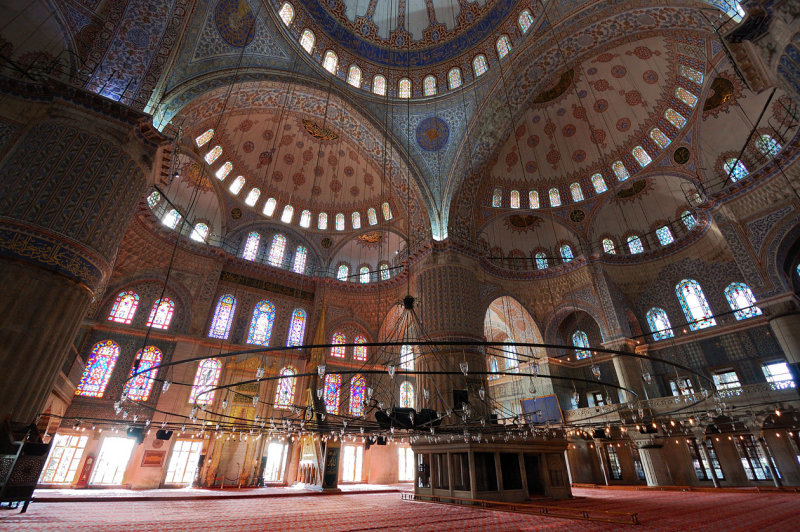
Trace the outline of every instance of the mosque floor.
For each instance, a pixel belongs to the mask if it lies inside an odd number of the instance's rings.
[[[230,496],[210,499],[193,496],[188,492],[180,501],[171,497],[177,490],[154,490],[164,495],[137,500],[123,499],[106,493],[107,500],[48,502],[33,502],[25,515],[13,510],[0,510],[0,530],[29,531],[139,530],[150,531],[212,530],[217,531],[355,531],[378,530],[416,531],[469,531],[612,530],[647,530],[782,531],[797,530],[797,517],[800,513],[800,494],[795,493],[630,491],[574,488],[575,499],[550,503],[560,506],[590,510],[602,510],[638,513],[639,525],[626,525],[530,515],[402,500],[400,492],[364,491],[322,496],[300,493],[291,497],[276,497],[265,492],[259,496],[240,498]],[[48,494],[38,490],[40,498]]]

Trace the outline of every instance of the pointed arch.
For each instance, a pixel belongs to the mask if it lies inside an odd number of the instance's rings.
[[[300,308],[298,308],[293,311],[287,336],[287,347],[301,346],[303,343],[307,317],[306,311]]]
[[[158,329],[167,330],[170,324],[174,313],[175,304],[169,297],[154,301],[150,314],[146,323],[146,327],[152,327]]]
[[[646,318],[651,332],[655,341],[672,338],[674,335],[669,319],[666,313],[662,308],[654,307],[649,310],[646,314]]]
[[[716,323],[700,284],[696,281],[692,279],[683,279],[675,288],[678,299],[691,330],[698,330],[716,325]]]
[[[399,406],[402,408],[414,408],[414,401],[415,397],[414,388],[413,384],[409,381],[404,381],[400,386]]]
[[[139,295],[132,290],[128,290],[119,293],[116,297],[107,319],[116,323],[129,324],[131,323],[139,304]]]
[[[758,316],[763,314],[762,310],[756,305],[756,299],[748,285],[740,282],[734,282],[727,286],[724,291],[725,298],[734,312],[734,315],[737,320],[741,320]]]
[[[111,340],[105,340],[94,345],[92,349],[84,371],[75,393],[76,396],[102,398],[120,354],[120,349],[118,345]]]
[[[227,339],[233,322],[237,301],[233,295],[227,294],[220,297],[216,306],[209,332],[209,338]]]
[[[264,300],[257,303],[254,308],[248,333],[245,343],[254,345],[269,346],[270,339],[274,323],[276,308],[269,300]]]
[[[138,351],[135,357],[135,361],[138,361],[138,365],[134,362],[129,373],[123,392],[123,396],[127,396],[130,399],[138,401],[147,401],[151,392],[158,367],[162,360],[162,353],[156,346],[149,346]],[[139,374],[131,380],[134,373]]]

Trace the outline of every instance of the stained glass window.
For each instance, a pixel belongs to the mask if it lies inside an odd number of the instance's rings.
[[[155,301],[153,305],[147,321],[146,326],[164,330],[168,330],[174,312],[175,304],[170,298],[164,298],[163,299]]]
[[[80,396],[102,398],[106,388],[120,353],[120,348],[116,343],[110,340],[105,340],[94,345],[92,349],[82,377],[76,390],[75,395]]]
[[[672,108],[668,108],[665,112],[665,118],[677,128],[677,129],[681,129],[686,123],[686,119],[679,113]]]
[[[231,184],[229,188],[230,191],[233,195],[237,195],[241,191],[245,184],[245,178],[242,176],[238,176]]]
[[[233,164],[229,161],[228,161],[219,168],[215,174],[216,178],[221,181],[225,179],[229,175],[233,168]]]
[[[209,229],[207,224],[203,222],[198,222],[195,226],[190,236],[191,239],[200,242],[205,242],[208,234]]]
[[[246,343],[249,344],[264,346],[269,346],[272,331],[276,312],[276,306],[269,301],[265,300],[257,303],[254,308],[248,333]]]
[[[324,382],[324,397],[327,414],[338,415],[339,410],[340,392],[342,376],[338,374],[326,374]]]
[[[155,377],[158,370],[156,366],[160,365],[162,358],[162,352],[157,348],[153,346],[149,346],[137,352],[135,359],[139,361],[138,368],[135,363],[131,368],[122,394],[133,400],[140,401],[147,401],[151,392]],[[134,373],[139,374],[131,380]]]
[[[535,254],[535,258],[537,269],[544,269],[548,268],[548,261],[546,256],[544,252],[538,252]]]
[[[756,304],[756,300],[749,286],[740,282],[736,282],[729,285],[724,291],[725,297],[734,313],[735,319],[740,320],[762,315],[762,310]]]
[[[286,205],[283,210],[281,217],[281,222],[288,224],[292,222],[293,215],[294,209],[292,205]]]
[[[462,85],[462,76],[460,68],[454,66],[448,73],[448,83],[450,90],[454,90]]]
[[[254,206],[258,200],[261,192],[259,188],[253,188],[248,194],[244,202],[249,206]]]
[[[204,160],[210,165],[217,160],[222,153],[222,146],[217,145],[205,155]]]
[[[729,174],[732,181],[735,182],[747,176],[749,172],[746,167],[741,161],[734,158],[729,158],[731,159],[726,160],[723,166],[726,174],[726,179]]]
[[[520,14],[518,18],[518,23],[521,30],[523,34],[527,33],[531,26],[533,22],[533,18],[529,10],[525,9]]]
[[[378,95],[385,96],[386,94],[386,78],[379,74],[373,77],[372,89],[373,93]]]
[[[412,383],[408,381],[404,381],[400,387],[400,395],[399,406],[402,408],[414,408],[414,388]]]
[[[675,96],[688,106],[693,107],[697,104],[698,98],[692,93],[682,87],[678,87],[675,92]]]
[[[349,266],[345,264],[340,264],[337,270],[337,279],[340,281],[347,281],[349,276]]]
[[[304,274],[306,265],[307,257],[307,247],[301,245],[296,248],[292,270],[294,273]]]
[[[560,191],[556,188],[551,188],[548,193],[551,207],[557,207],[561,205]]]
[[[612,169],[615,175],[619,181],[623,181],[627,180],[630,176],[630,175],[624,165],[621,161],[617,161],[612,164]]]
[[[300,45],[306,52],[310,54],[313,48],[315,42],[315,38],[314,33],[307,29],[303,31],[300,40]]]
[[[277,205],[277,200],[273,197],[267,198],[267,200],[262,211],[264,215],[271,217],[274,213]]]
[[[273,237],[268,256],[268,263],[274,266],[282,266],[286,245],[286,237],[281,234],[277,234]]]
[[[201,147],[207,143],[214,135],[214,129],[210,129],[205,132],[197,137],[196,137],[195,141],[197,146]]]
[[[364,377],[360,375],[356,375],[351,380],[350,387],[349,415],[353,417],[359,417],[364,415],[364,406],[366,387],[366,381]]]
[[[498,188],[495,188],[492,195],[492,201],[491,203],[492,207],[501,207],[502,205],[502,189]]]
[[[698,330],[716,325],[716,322],[712,314],[706,298],[698,282],[690,279],[684,279],[676,287],[676,294],[691,330]]]
[[[330,356],[338,358],[344,358],[346,349],[342,344],[346,344],[346,338],[343,333],[339,332],[335,332],[330,343],[334,344],[331,348]]]
[[[301,214],[299,224],[301,227],[306,228],[310,227],[311,219],[311,213],[310,211],[306,209],[301,212]]]
[[[398,84],[398,97],[406,99],[411,97],[412,87],[410,79],[406,78],[402,78]]]
[[[437,85],[436,78],[432,75],[427,75],[423,80],[423,91],[425,96],[432,96],[436,95],[437,91]]]
[[[252,261],[255,260],[259,249],[260,237],[260,233],[253,231],[248,234],[244,248],[242,256],[243,259]]]
[[[327,213],[323,212],[321,212],[318,216],[318,221],[317,225],[319,230],[327,230],[328,224],[328,218]]]
[[[290,25],[294,17],[295,12],[293,6],[288,2],[284,2],[281,7],[279,11],[279,16],[285,25],[288,26]]]
[[[367,357],[367,347],[362,345],[358,345],[354,347],[353,359],[359,361],[366,361]],[[358,344],[362,344],[366,343],[366,337],[360,335],[355,338],[354,343]]]
[[[489,357],[488,371],[492,374],[495,374],[488,377],[492,380],[499,378],[499,375],[495,375],[499,372],[499,366],[497,358],[493,356]]]
[[[335,218],[335,227],[337,231],[343,231],[345,228],[345,219],[343,214],[338,212]]]
[[[116,297],[111,310],[108,316],[109,321],[126,324],[130,324],[138,307],[139,301],[139,296],[133,290],[120,292]]]
[[[515,208],[516,209],[520,208],[520,195],[519,191],[515,190],[512,190],[510,194],[510,204],[511,208]]]
[[[632,149],[632,154],[637,161],[643,168],[652,162],[652,160],[648,153],[641,146],[637,146]]]
[[[475,77],[478,77],[484,74],[488,69],[487,61],[484,55],[480,54],[473,59],[473,69]]]
[[[402,345],[400,353],[400,365],[402,369],[407,370],[414,370],[414,353],[413,348],[409,345]]]
[[[650,137],[661,149],[666,148],[672,141],[658,128],[653,128],[650,133]]]
[[[366,284],[370,282],[370,272],[369,267],[365,266],[362,266],[359,271],[359,275],[360,283],[362,284]]]
[[[642,242],[639,236],[635,235],[630,235],[627,239],[629,249],[632,254],[636,254],[643,253],[644,251]]]
[[[509,345],[503,349],[505,360],[504,364],[506,371],[513,372],[518,372],[519,366],[519,355],[517,350],[517,346]],[[513,344],[515,341],[512,337],[505,340],[505,344]]]
[[[291,366],[287,366],[281,370],[277,386],[275,400],[275,408],[284,409],[289,407],[293,404],[294,400],[296,385],[296,370]]]
[[[584,197],[580,184],[576,182],[570,185],[570,190],[572,198],[574,202],[578,202],[583,201]]]
[[[369,225],[373,226],[377,224],[377,219],[376,212],[374,208],[369,208],[367,211],[367,216]]]
[[[287,336],[287,347],[301,346],[303,342],[307,317],[306,312],[302,309],[298,308],[293,311]]]
[[[189,403],[201,405],[212,405],[214,393],[210,390],[218,385],[222,364],[218,359],[210,358],[200,361],[190,394],[189,399]]]
[[[574,255],[571,246],[567,244],[565,244],[560,247],[560,252],[562,259],[564,263],[568,263],[574,259]]]
[[[602,241],[603,251],[608,254],[616,254],[615,244],[612,240],[608,238],[604,238]]]
[[[580,330],[576,330],[572,336],[572,343],[577,349],[574,351],[577,359],[583,359],[589,357],[591,354],[589,349],[590,347],[588,336],[585,332]]]
[[[388,280],[390,277],[390,273],[388,264],[384,263],[379,264],[380,279],[383,280]]]
[[[771,157],[775,157],[782,148],[781,144],[777,142],[774,138],[767,134],[764,134],[756,139],[756,146],[761,153],[767,156]]]
[[[680,65],[680,74],[684,77],[692,81],[698,85],[702,85],[704,77],[703,73],[699,71],[684,65]]]
[[[227,339],[233,320],[237,303],[235,297],[231,295],[223,295],[218,300],[210,328],[209,333],[209,338]]]
[[[656,230],[656,235],[661,245],[665,246],[675,241],[672,232],[668,226],[662,226]]]
[[[335,74],[337,69],[338,63],[338,57],[332,50],[327,50],[324,56],[323,62],[323,66],[329,73]]]
[[[355,231],[361,228],[361,218],[360,213],[356,211],[351,214],[351,221],[352,227]]]
[[[681,219],[688,230],[690,230],[696,226],[697,222],[695,217],[692,213],[688,211],[684,211],[681,215]]]
[[[529,208],[533,209],[537,209],[540,207],[538,191],[532,190],[529,193]]]
[[[500,59],[504,58],[510,52],[511,48],[511,44],[508,36],[504,34],[499,37],[496,43],[496,48]]]
[[[350,85],[358,88],[361,84],[362,73],[361,68],[354,64],[349,67],[348,76],[347,80]]]
[[[384,219],[384,220],[388,221],[392,219],[394,217],[393,216],[390,205],[387,201],[382,204],[382,212]]]
[[[161,194],[157,191],[154,191],[148,196],[147,201],[148,207],[152,209],[153,208],[160,202],[161,198]]]
[[[181,218],[180,214],[176,209],[172,209],[167,212],[162,220],[162,224],[169,228],[174,230],[177,226]]]
[[[602,175],[600,173],[596,173],[591,176],[591,181],[596,193],[600,194],[607,191],[607,186]]]
[[[674,336],[669,319],[665,311],[660,308],[652,308],[646,313],[646,318],[654,340],[656,341],[670,338]]]

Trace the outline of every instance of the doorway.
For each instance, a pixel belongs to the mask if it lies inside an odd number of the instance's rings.
[[[121,484],[136,440],[134,438],[116,437],[106,437],[103,443],[89,484],[98,485],[117,485]]]
[[[283,481],[284,474],[288,451],[288,444],[276,441],[273,441],[268,444],[266,462],[264,472],[264,482],[271,483]]]
[[[541,496],[545,495],[545,486],[543,485],[541,473],[541,455],[535,454],[524,454],[524,460],[525,472],[527,480],[528,492],[528,496]]]
[[[189,485],[194,481],[203,444],[203,442],[198,440],[176,440],[169,463],[165,480],[165,484],[178,484]]]
[[[347,445],[342,448],[344,457],[342,463],[342,482],[362,482],[362,476],[363,446],[355,446]]]

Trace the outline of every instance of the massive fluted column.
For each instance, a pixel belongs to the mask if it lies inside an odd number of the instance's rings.
[[[91,93],[53,82],[33,84],[0,78],[0,124],[4,133],[0,138],[0,287],[0,419],[11,413],[12,422],[31,423],[44,405],[89,305],[109,277],[122,235],[142,194],[152,179],[152,168],[158,148],[167,140],[151,126],[148,116]]]

